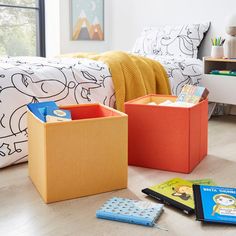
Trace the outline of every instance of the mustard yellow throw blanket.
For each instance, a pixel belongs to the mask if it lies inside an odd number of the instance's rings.
[[[69,54],[65,55],[67,56],[75,58],[81,57],[96,60],[102,61],[108,65],[111,71],[115,91],[116,103],[116,108],[121,111],[125,110],[124,109],[124,102],[128,101],[135,98],[149,94],[171,94],[169,80],[165,70],[162,65],[158,62],[144,57],[137,56],[123,52],[117,51],[110,51],[100,54],[84,54],[86,53]]]

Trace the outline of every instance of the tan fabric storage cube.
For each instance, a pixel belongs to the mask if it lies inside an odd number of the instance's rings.
[[[100,104],[80,104],[82,105],[67,106],[59,107],[63,109],[71,110],[73,120],[68,122],[44,123],[30,112],[28,112],[29,148],[29,175],[32,181],[46,203],[64,200],[105,192],[125,188],[127,187],[127,168],[128,164],[127,157],[127,115],[125,114]]]

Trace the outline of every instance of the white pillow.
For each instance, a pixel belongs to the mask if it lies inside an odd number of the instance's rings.
[[[133,53],[137,53],[143,55],[152,54],[157,55],[182,57],[197,58],[198,48],[205,34],[209,28],[210,22],[205,24],[197,24],[179,25],[173,26],[175,25],[169,25],[158,27],[153,27],[145,28],[142,33],[141,37],[137,39],[132,51]]]

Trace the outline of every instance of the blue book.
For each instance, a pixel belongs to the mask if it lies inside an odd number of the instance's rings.
[[[54,109],[58,108],[58,107],[55,102],[51,101],[46,102],[32,103],[31,103],[27,105],[28,109],[37,117],[41,120],[41,121],[46,122],[46,108],[49,107],[54,108]]]
[[[123,198],[114,197],[109,200],[103,204],[103,205],[96,213],[96,217],[98,218],[117,221],[136,224],[148,226],[154,226],[156,221],[159,217],[163,211],[163,204],[159,204],[150,202],[134,200]]]
[[[219,223],[232,224],[236,224],[236,188],[221,187],[215,186],[197,185],[193,185],[195,207],[196,219],[201,221]]]

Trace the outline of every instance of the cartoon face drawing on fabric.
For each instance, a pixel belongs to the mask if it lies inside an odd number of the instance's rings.
[[[164,56],[154,55],[150,56],[151,55],[147,56],[150,58],[158,61],[165,66],[166,71],[169,77],[169,78],[171,85],[171,89],[172,95],[174,95],[178,96],[182,89],[182,87],[186,84],[196,85],[200,85],[201,79],[202,81],[202,68],[203,64],[201,60],[191,58],[176,57]]]
[[[29,76],[29,75],[21,73],[17,74],[12,75],[12,83],[14,87],[22,93],[33,98],[34,97],[40,99],[47,99],[51,97],[54,97],[62,93],[66,88],[66,80],[62,74],[56,78],[46,78],[43,76],[40,78],[44,78],[46,79],[39,79],[38,77],[33,74]]]
[[[160,44],[166,48],[166,52],[164,52],[164,55],[173,56],[176,54],[176,48],[179,48],[180,52],[182,52],[182,54],[191,57],[193,57],[194,53],[194,46],[192,40],[186,34],[185,29],[183,26],[181,29],[175,28],[171,28],[169,32],[167,28],[167,32],[168,31],[160,40]]]
[[[92,102],[99,102],[109,106],[114,106],[115,101],[114,90],[110,71],[107,65],[102,62],[98,62],[86,59],[74,59],[70,58],[49,60],[44,58],[21,57],[23,58],[0,58],[0,168],[12,164],[27,160],[28,149],[27,144],[28,139],[27,124],[27,104],[44,101],[55,101],[59,105],[64,104],[70,104]]]
[[[77,83],[74,90],[74,97],[76,101],[76,103],[83,103],[90,102],[93,100],[97,101],[98,97],[98,90],[100,94],[101,93],[105,93],[107,89],[114,90],[113,86],[110,82],[112,78],[110,70],[106,67],[104,67],[104,63],[98,61],[97,63],[92,62],[94,61],[81,59],[82,63],[84,64],[79,64],[73,68],[72,67],[73,76],[75,80]],[[104,100],[105,104],[110,106],[114,106],[114,95],[113,98],[111,96],[109,99],[105,98]],[[99,71],[99,75],[98,77],[98,73]],[[95,67],[95,69],[92,68]]]
[[[173,195],[172,196],[180,197],[182,200],[186,200],[187,201],[190,197],[191,199],[193,195],[193,191],[191,186],[184,185],[181,185],[177,186],[171,189],[175,192],[171,194]]]
[[[182,61],[177,63],[179,64],[175,67],[178,68],[171,71],[172,77],[176,77],[176,75],[174,73],[181,73],[183,77],[184,76],[185,79],[181,81],[180,80],[177,86],[176,87],[176,91],[174,91],[178,94],[182,89],[184,85],[188,84],[195,85],[195,86],[199,85],[200,81],[202,78],[201,70],[202,70],[200,65],[196,63],[190,63],[186,64],[185,60]],[[178,69],[178,72],[177,71]]]
[[[217,214],[222,215],[236,216],[236,200],[233,196],[226,194],[216,194],[218,195],[214,195],[213,199],[216,204],[214,205],[212,215],[214,216],[217,212]]]

